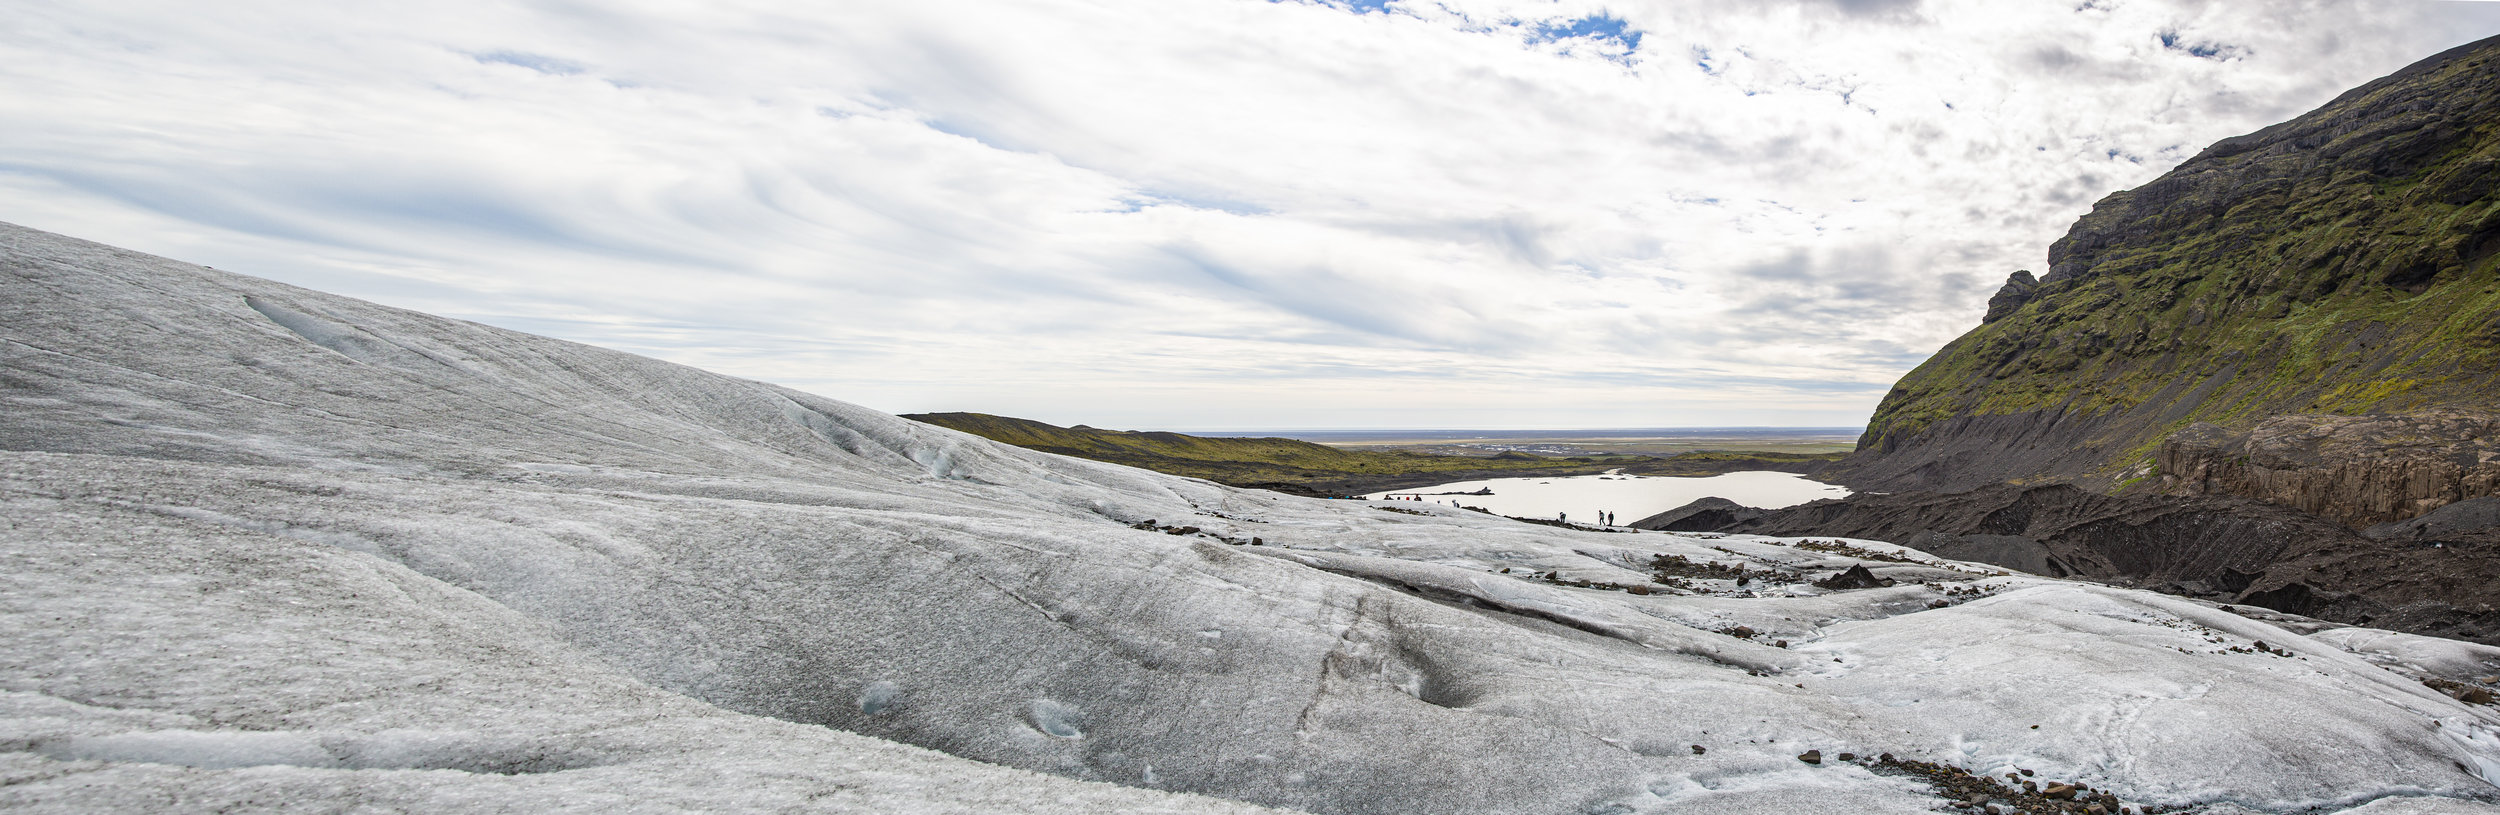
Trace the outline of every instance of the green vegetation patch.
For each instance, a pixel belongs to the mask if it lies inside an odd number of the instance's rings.
[[[2057,269],[2020,308],[1963,335],[1903,378],[1870,420],[1868,449],[1889,451],[1955,417],[2048,413],[2105,421],[2109,471],[2143,462],[2162,436],[2195,421],[2242,429],[2270,416],[2293,413],[2357,415],[2490,402],[2500,365],[2500,129],[2500,67],[2475,57],[2365,88],[2365,92],[2258,135],[2224,142],[2145,187],[2108,196],[2050,252]]]

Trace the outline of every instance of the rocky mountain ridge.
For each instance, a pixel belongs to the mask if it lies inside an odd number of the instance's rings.
[[[2366,520],[2444,500],[2465,483],[2418,475],[2322,476],[2332,488],[2231,471],[2196,455],[2220,437],[2204,428],[2180,438],[2170,465],[2161,465],[2166,441],[2200,423],[2240,437],[2281,416],[2407,414],[2431,409],[2490,413],[2500,401],[2500,197],[2500,40],[2485,40],[2438,55],[2345,94],[2315,111],[2246,136],[2223,140],[2146,186],[2109,195],[2049,249],[2049,273],[2016,272],[1991,301],[1985,321],[1903,378],[1877,408],[1857,454],[1825,474],[1853,486],[1876,489],[1965,489],[2006,481],[2061,480],[2104,489],[2159,472],[2182,492],[2222,491],[2259,499],[2354,507],[2353,520]],[[2420,423],[2416,431],[2469,428],[2443,420]],[[2472,444],[2475,437],[2456,434],[2445,443]],[[2204,464],[2195,478],[2176,472]]]
[[[1876,493],[1770,512],[1699,504],[1638,522],[1649,529],[1872,537],[2023,570],[2134,585],[2350,622],[2500,642],[2500,511],[2500,365],[2500,85],[2500,37],[2435,55],[2290,121],[2217,143],[2149,184],[2107,196],[2049,249],[2049,273],[2015,272],[1990,300],[1981,324],[1904,377],[1879,405],[1857,452],[1820,476]]]

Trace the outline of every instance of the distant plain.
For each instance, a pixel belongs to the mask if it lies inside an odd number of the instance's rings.
[[[1400,451],[1437,455],[1489,456],[1517,452],[1549,457],[1616,455],[1667,456],[1702,451],[1759,452],[1805,454],[1853,452],[1861,427],[1796,427],[1792,428],[1648,428],[1564,430],[1380,430],[1224,431],[1193,433],[1210,437],[1283,437],[1351,450]]]

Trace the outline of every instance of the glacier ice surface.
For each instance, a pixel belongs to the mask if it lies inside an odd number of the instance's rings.
[[[337,297],[13,227],[0,229],[0,684],[0,807],[28,811],[267,809],[973,812],[1649,813],[1924,812],[1942,804],[1919,783],[1849,763],[1802,764],[1801,751],[1889,753],[1998,775],[2021,767],[2146,802],[2266,812],[2487,813],[2500,767],[2500,715],[2429,690],[2420,680],[2500,674],[2500,650],[2376,630],[2292,628],[2194,601],[1941,560],[1885,543],[1805,547],[1797,539],[1562,531],[1431,505],[1309,500],[1020,450],[814,395],[619,353]],[[1649,582],[1657,555],[1745,567],[1763,580],[1690,579],[1682,590]],[[1896,584],[1832,592],[1807,581],[1862,563]]]

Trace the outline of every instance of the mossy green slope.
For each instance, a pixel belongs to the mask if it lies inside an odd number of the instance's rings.
[[[2354,90],[2300,118],[2217,144],[2148,185],[2106,197],[2050,250],[2051,271],[2031,288],[2018,276],[1992,304],[1990,320],[1951,343],[1900,381],[1871,419],[1859,453],[1838,470],[1851,484],[1936,488],[2028,479],[2114,480],[2148,459],[2163,437],[2195,421],[2243,428],[2270,416],[2295,413],[2358,414],[2459,406],[2489,409],[2500,390],[2500,139],[2500,37],[2452,50]]]

